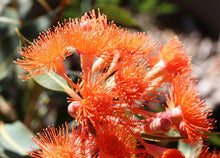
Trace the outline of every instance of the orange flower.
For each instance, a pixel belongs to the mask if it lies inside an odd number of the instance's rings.
[[[136,32],[131,33],[130,31],[122,29],[120,29],[119,32],[119,37],[118,41],[115,46],[115,50],[116,48],[119,52],[123,52],[122,56],[124,53],[135,54],[145,54],[145,55],[150,53],[154,50],[157,45],[155,42],[150,42],[151,38],[152,37],[148,34],[146,34],[143,32],[139,33],[141,32],[136,33]],[[123,56],[122,57],[123,59]]]
[[[89,14],[89,16],[87,13],[79,19],[73,19],[66,23],[61,27],[60,28],[68,44],[68,46],[70,46],[76,49],[76,50],[80,55],[82,72],[85,77],[84,78],[86,81],[91,79],[92,75],[88,73],[92,73],[93,72],[87,70],[93,69],[92,68],[92,67],[95,57],[100,57],[105,59],[105,63],[112,59],[115,53],[113,49],[114,42],[117,42],[118,32],[119,29],[112,23],[107,24],[107,18],[105,15],[101,15],[100,11],[98,9],[98,16],[96,16],[95,10],[92,10]]]
[[[184,48],[182,43],[181,43],[177,37],[173,37],[162,49],[161,52],[160,57],[164,62],[166,66],[166,70],[170,73],[175,74],[187,74],[191,73],[192,69],[190,61],[190,59]]]
[[[80,135],[76,133],[68,133],[68,124],[66,124],[66,130],[64,127],[56,129],[54,127],[50,127],[45,130],[43,134],[38,134],[38,138],[32,138],[34,142],[38,145],[40,149],[35,149],[37,148],[32,149],[35,151],[29,153],[30,156],[38,158],[53,158],[57,157],[64,158],[71,158],[75,157],[77,158],[81,158],[86,155],[85,149],[85,145],[81,145],[83,144]]]
[[[98,121],[99,122],[104,119],[108,116],[114,116],[115,104],[117,103],[116,98],[116,94],[112,91],[112,87],[110,87],[105,83],[103,83],[104,81],[102,77],[102,73],[97,75],[95,79],[90,79],[95,81],[85,82],[84,77],[84,75],[82,79],[83,85],[79,91],[79,92],[83,99],[71,98],[70,99],[71,104],[68,106],[71,106],[68,110],[70,114],[74,114],[79,124],[86,128],[91,123],[94,127]]]
[[[198,157],[199,158],[219,158],[220,156],[220,152],[215,150],[211,151],[213,152],[208,151],[208,147],[204,147]]]
[[[28,73],[26,75],[20,76],[22,79],[27,80],[36,76],[37,75],[43,74],[48,72],[51,70],[55,72],[60,75],[66,74],[65,73],[65,68],[62,62],[66,57],[71,55],[72,54],[69,50],[65,38],[63,38],[63,34],[56,28],[55,29],[54,27],[55,31],[49,30],[42,34],[38,37],[38,40],[35,40],[31,46],[23,48],[23,51],[20,51],[21,56],[22,54],[22,59],[17,59],[16,63],[21,67],[23,71]]]
[[[167,111],[166,115],[170,115],[169,116],[173,123],[175,123],[177,127],[180,131],[183,136],[187,138],[186,141],[187,141],[194,145],[200,142],[201,141],[201,137],[206,138],[208,137],[204,134],[211,131],[209,130],[214,128],[213,127],[213,120],[208,118],[210,116],[211,112],[210,110],[207,110],[207,107],[204,102],[199,96],[199,92],[198,94],[197,89],[195,86],[195,83],[188,78],[183,78],[182,76],[178,76],[173,79],[173,87],[170,91],[170,98],[167,97],[167,105],[169,110]]]
[[[95,146],[94,150],[95,156],[97,156],[101,158],[118,158],[131,157],[145,152],[144,150],[140,149],[137,148],[137,144],[136,135],[135,133],[131,132],[130,126],[130,122],[127,122],[122,125],[119,120],[114,119],[110,119],[105,121],[104,121],[95,128],[94,127],[94,131],[96,134],[94,138],[94,146]]]
[[[151,106],[153,105],[149,104],[148,104],[143,101],[153,102],[157,102],[153,100],[158,96],[159,92],[154,91],[154,90],[159,87],[156,85],[152,86],[151,81],[146,81],[145,78],[146,74],[148,70],[148,61],[144,60],[142,59],[144,59],[143,55],[133,55],[125,53],[125,54],[118,65],[118,71],[113,75],[115,84],[114,90],[117,92],[118,99],[123,103],[127,104],[129,109],[133,112],[137,113],[142,113],[144,112],[140,109],[143,109],[143,104],[145,104]]]
[[[172,75],[176,75],[178,74],[182,75],[187,76],[192,72],[192,66],[190,60],[190,56],[189,58],[184,48],[182,43],[179,41],[177,37],[174,37],[163,47],[162,48],[157,55],[153,57],[150,54],[150,64],[152,68],[151,72],[147,75],[148,79],[153,79],[162,76],[164,81],[170,81]]]
[[[98,64],[95,64],[93,68],[94,71],[102,70],[103,69],[109,65],[108,74],[110,74],[117,70],[119,66],[119,64],[123,61],[125,61],[126,56],[130,54],[131,55],[146,55],[151,53],[156,46],[157,46],[155,42],[151,42],[150,40],[152,38],[147,34],[138,32],[138,33],[135,32],[131,33],[130,31],[122,29],[117,28],[116,34],[115,34],[113,42],[111,42],[111,45],[113,49],[110,54],[114,54],[106,59],[106,57],[104,61],[103,58],[99,59]]]
[[[65,23],[62,29],[63,34],[64,34],[68,44],[76,49],[78,53],[83,54],[89,54],[93,56],[99,56],[104,57],[105,55],[109,56],[111,52],[107,51],[113,47],[111,45],[113,40],[117,37],[117,27],[112,23],[108,24],[107,22],[107,18],[105,15],[101,15],[100,11],[98,9],[98,17],[96,17],[95,10],[92,10],[89,15],[87,13],[79,19],[73,19],[68,21],[70,22]]]

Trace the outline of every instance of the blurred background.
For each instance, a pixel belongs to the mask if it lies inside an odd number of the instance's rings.
[[[22,150],[30,150],[30,147],[26,144],[33,145],[31,141],[30,136],[53,124],[57,126],[62,124],[66,121],[71,123],[72,119],[67,112],[67,104],[66,94],[45,89],[33,80],[23,81],[16,76],[22,73],[13,62],[19,55],[20,44],[25,42],[16,33],[16,29],[26,38],[31,41],[37,38],[39,34],[52,26],[56,26],[58,22],[62,23],[66,19],[80,17],[86,12],[95,9],[100,8],[101,12],[107,15],[109,21],[113,21],[119,26],[125,27],[137,32],[149,32],[153,40],[159,40],[164,44],[176,34],[185,45],[185,47],[192,58],[194,69],[193,75],[198,76],[198,88],[202,98],[204,99],[209,107],[214,110],[213,117],[220,121],[220,35],[220,0],[214,0],[210,1],[204,0],[193,0],[189,1],[183,0],[0,0],[0,157],[6,158],[15,157],[28,157]],[[75,81],[80,75],[80,71],[79,58],[76,53],[66,60],[65,65],[69,74]],[[220,149],[220,123],[216,122],[216,128],[210,136],[209,142],[212,148]]]

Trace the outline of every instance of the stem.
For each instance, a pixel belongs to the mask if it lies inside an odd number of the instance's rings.
[[[71,86],[71,87],[76,89],[79,90],[79,88],[69,77],[65,74],[62,75],[62,76]]]

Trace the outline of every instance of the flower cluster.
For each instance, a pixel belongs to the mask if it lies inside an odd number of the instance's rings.
[[[22,58],[15,61],[22,69],[27,74],[20,76],[22,79],[27,80],[41,74],[48,73],[52,71],[64,78],[69,84],[71,91],[69,100],[68,112],[72,117],[76,119],[78,126],[70,133],[66,132],[64,127],[57,129],[51,127],[45,130],[43,134],[33,140],[42,150],[36,149],[29,155],[36,157],[61,157],[65,158],[76,157],[124,158],[125,157],[156,157],[161,158],[176,157],[180,158],[185,156],[176,149],[170,149],[147,143],[144,136],[154,135],[155,136],[166,136],[170,130],[174,130],[180,134],[180,138],[194,147],[203,144],[203,140],[207,138],[207,134],[213,127],[213,120],[209,118],[211,111],[207,109],[206,105],[199,95],[194,78],[191,76],[192,66],[190,59],[183,45],[177,37],[173,37],[167,44],[163,45],[158,42],[151,41],[150,34],[132,32],[116,26],[113,22],[108,23],[106,16],[101,14],[99,10],[97,16],[94,10],[78,19],[71,19],[40,35],[38,39],[34,41],[32,45],[21,50]],[[74,53],[70,48],[74,48],[75,52],[80,55],[82,74],[81,79],[78,83],[74,83],[67,75],[63,64],[63,60]],[[157,112],[157,104],[163,104],[159,101],[161,97],[166,98],[166,103],[163,111]]]

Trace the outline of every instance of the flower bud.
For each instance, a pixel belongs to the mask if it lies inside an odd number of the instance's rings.
[[[81,105],[82,104],[78,101],[75,101],[71,102],[68,106],[68,112],[73,118],[77,118],[76,117],[78,114],[78,110]]]
[[[161,133],[168,132],[170,129],[172,125],[172,121],[169,118],[165,117],[158,117],[160,118],[156,118],[150,122],[145,124],[144,127],[144,131],[148,133],[150,132],[151,133]]]
[[[169,149],[167,150],[163,153],[162,158],[175,158],[173,157],[178,158],[185,158],[184,154],[180,151],[176,149]]]

